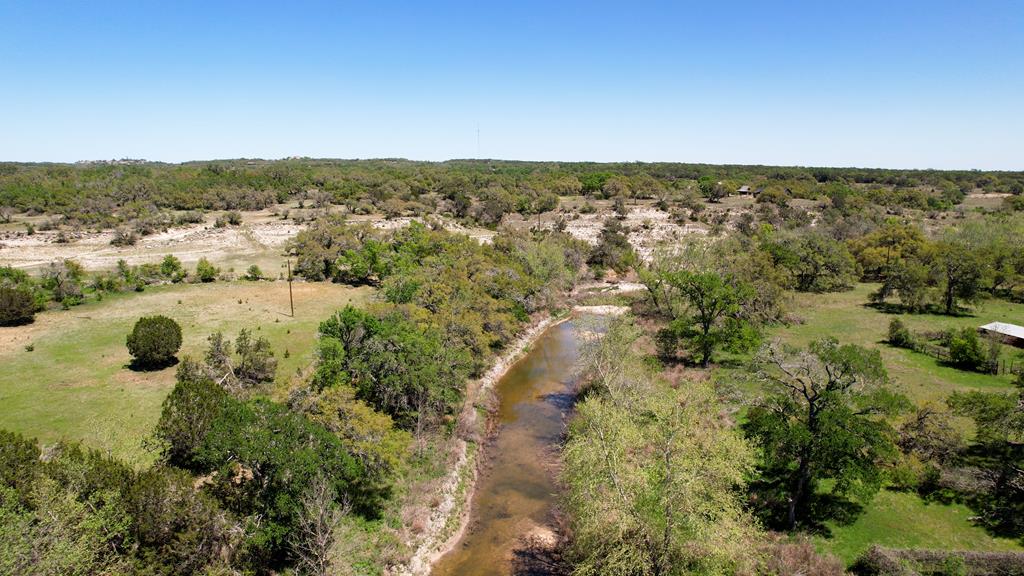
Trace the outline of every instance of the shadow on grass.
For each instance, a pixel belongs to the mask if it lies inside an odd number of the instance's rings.
[[[818,493],[810,500],[807,509],[798,515],[797,530],[827,538],[832,538],[832,532],[826,523],[831,522],[844,527],[855,522],[864,511],[864,506],[845,497],[827,493]],[[752,497],[752,511],[760,519],[764,526],[772,530],[783,532],[789,531],[786,521],[787,517],[787,501],[786,494],[780,488],[783,482],[759,480],[750,485]]]
[[[155,372],[163,370],[167,368],[175,366],[179,363],[179,359],[177,357],[173,357],[165,362],[157,363],[144,363],[134,359],[129,363],[123,367],[135,372]]]
[[[889,302],[869,302],[862,303],[862,307],[873,309],[881,313],[891,315],[927,315],[944,316],[950,318],[975,318],[978,316],[968,309],[959,308],[948,314],[942,309],[935,306],[927,306],[923,310],[915,311],[907,308],[901,304]]]

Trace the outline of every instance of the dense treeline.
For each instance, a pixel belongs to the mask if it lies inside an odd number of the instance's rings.
[[[730,556],[731,547],[713,542],[744,513],[757,517],[756,526],[787,533],[818,532],[831,521],[850,521],[882,489],[914,491],[926,500],[966,503],[978,515],[973,521],[999,537],[1023,538],[1024,402],[1019,391],[955,391],[938,404],[914,405],[890,379],[879,350],[843,342],[843,327],[798,349],[763,337],[776,326],[801,319],[788,303],[791,292],[823,293],[850,290],[859,280],[878,286],[865,304],[889,312],[959,315],[984,298],[1019,300],[1024,273],[1024,231],[1021,217],[1001,212],[954,220],[936,229],[841,193],[826,199],[812,222],[786,210],[788,198],[768,198],[724,236],[690,238],[657,251],[635,270],[647,290],[631,307],[645,318],[639,327],[619,320],[587,357],[586,387],[565,448],[567,504],[572,532],[569,545],[576,573],[806,573],[839,574],[845,570],[839,562],[764,543],[758,528],[743,534],[732,528],[730,544],[744,542],[744,555]],[[889,344],[920,351],[940,349],[943,365],[987,374],[1004,352],[1000,341],[980,336],[974,327],[913,333],[896,317],[888,332]],[[703,375],[680,371],[678,366],[712,368],[717,360],[728,366],[717,398],[703,398]],[[687,521],[695,506],[713,503],[718,514],[732,510],[729,488],[745,495],[745,503],[729,517],[706,514],[701,521]],[[733,448],[731,456],[688,445],[718,434],[716,449]],[[712,415],[728,412],[715,401],[733,405],[738,421],[724,427]],[[740,473],[743,479],[717,483],[719,492],[704,486],[724,473]],[[675,414],[702,405],[682,423],[673,422]],[[956,417],[973,421],[975,433],[967,435]],[[700,460],[676,467],[694,449]],[[691,529],[676,533],[677,524]],[[1024,374],[1016,382],[1024,390]]]
[[[332,278],[379,285],[381,300],[364,309],[346,307],[322,322],[313,373],[292,383],[283,402],[269,397],[277,365],[268,341],[244,329],[231,341],[219,332],[210,336],[203,359],[183,358],[149,445],[156,451],[157,464],[137,471],[111,458],[75,445],[41,446],[14,434],[0,432],[0,572],[80,574],[111,573],[165,574],[294,572],[316,574],[358,561],[334,550],[344,529],[346,548],[360,547],[357,535],[369,523],[378,522],[392,502],[394,487],[416,454],[434,439],[460,433],[458,418],[467,379],[482,372],[492,355],[510,342],[535,312],[556,309],[578,278],[588,252],[584,245],[560,233],[500,234],[488,245],[419,223],[393,232],[368,232],[331,262]],[[312,244],[299,242],[294,249],[301,253]]]
[[[365,310],[345,309],[321,325],[319,347],[321,364],[314,382],[316,390],[335,385],[351,386],[358,397],[395,420],[402,428],[420,431],[454,412],[461,398],[463,380],[481,373],[495,352],[509,343],[532,313],[557,308],[561,295],[578,280],[588,249],[585,244],[559,233],[545,233],[536,237],[504,231],[490,245],[417,222],[389,233],[346,224],[340,219],[328,218],[299,234],[291,247],[298,259],[297,273],[313,280],[329,278],[350,283],[367,283],[379,286],[384,301]]]
[[[564,452],[565,503],[571,529],[568,557],[576,575],[611,575],[758,574],[779,576],[793,574],[842,575],[845,570],[835,558],[820,556],[806,540],[772,540],[745,503],[749,480],[755,476],[758,452],[739,432],[709,381],[696,380],[673,386],[640,352],[643,332],[629,316],[613,320],[601,340],[590,339],[583,349],[583,382],[578,410],[570,426]]]
[[[75,223],[93,226],[113,226],[119,222],[154,219],[159,224],[161,210],[255,210],[296,198],[319,207],[327,203],[344,204],[357,213],[377,211],[392,215],[448,214],[494,225],[505,212],[531,214],[556,208],[559,196],[583,194],[605,198],[650,198],[669,201],[684,191],[699,192],[713,201],[744,186],[776,196],[819,199],[836,190],[850,190],[878,205],[937,209],[958,203],[964,194],[975,191],[1021,194],[1024,190],[1024,172],[1002,172],[781,167],[660,163],[551,163],[484,160],[464,160],[434,163],[399,160],[330,160],[298,159],[281,161],[237,160],[183,163],[0,164],[0,206],[20,211],[61,214]]]

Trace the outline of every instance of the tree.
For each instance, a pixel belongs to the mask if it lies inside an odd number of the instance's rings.
[[[585,368],[591,391],[577,407],[564,451],[566,498],[572,529],[575,573],[583,575],[664,575],[741,573],[740,567],[755,562],[749,548],[757,535],[757,526],[743,509],[740,490],[753,464],[752,452],[733,428],[723,419],[713,391],[707,383],[691,383],[676,390],[657,380],[631,347],[639,333],[629,320],[617,320],[608,330],[607,340],[585,354]]]
[[[24,286],[12,286],[0,284],[0,326],[14,326],[33,322],[36,309],[36,302],[31,290]]]
[[[698,181],[698,186],[702,195],[710,202],[718,202],[723,198],[727,196],[728,192],[722,182],[717,182],[712,176],[702,176]]]
[[[906,259],[914,259],[924,249],[926,242],[923,233],[919,227],[896,220],[889,220],[883,226],[872,232],[854,239],[849,242],[851,252],[854,256],[862,273],[862,281],[885,281],[893,269]]]
[[[168,466],[156,465],[139,473],[125,496],[126,506],[133,519],[132,534],[136,542],[148,552],[146,559],[164,568],[157,573],[199,574],[219,559],[221,552],[231,544],[232,534],[238,527],[224,512],[214,498],[204,491],[196,489],[196,480],[185,471]]]
[[[244,401],[228,398],[189,460],[195,473],[212,476],[209,489],[229,510],[243,517],[260,517],[259,523],[251,523],[246,533],[246,563],[253,567],[277,566],[293,553],[292,540],[303,513],[302,495],[318,476],[323,476],[337,499],[349,497],[354,509],[371,514],[375,512],[382,494],[357,493],[353,487],[363,473],[362,468],[334,434],[282,405],[262,399]]]
[[[81,498],[74,491],[50,478],[41,478],[34,484],[32,508],[18,503],[10,489],[0,485],[0,574],[55,574],[79,576],[124,573],[129,572],[129,566],[118,554],[120,544],[129,539],[129,518],[120,502],[110,494]]]
[[[290,402],[291,407],[304,413],[313,421],[319,423],[339,437],[353,456],[359,460],[366,473],[358,482],[369,490],[386,490],[395,474],[403,467],[412,438],[408,432],[395,429],[392,417],[376,411],[366,403],[356,398],[356,390],[345,384],[336,384],[322,390],[309,389],[305,394],[296,395]]]
[[[176,375],[176,385],[162,403],[161,415],[153,435],[162,442],[161,455],[164,462],[174,466],[189,469],[195,468],[192,458],[201,445],[214,422],[219,418],[229,399],[229,394],[209,376],[200,364],[187,357],[178,367]]]
[[[955,414],[971,418],[975,422],[976,432],[974,442],[980,448],[978,457],[971,463],[981,468],[983,477],[982,488],[972,498],[971,504],[981,512],[981,521],[990,527],[1018,535],[1024,534],[1024,437],[1024,375],[1018,378],[1018,391],[1014,393],[956,392],[946,401]]]
[[[42,286],[53,294],[53,301],[67,303],[80,303],[82,295],[81,281],[84,275],[84,268],[76,261],[69,259],[63,259],[49,263],[42,273]]]
[[[464,348],[446,347],[437,329],[419,327],[397,310],[378,315],[348,306],[322,323],[319,330],[321,336],[343,344],[344,352],[340,360],[359,398],[393,418],[401,427],[421,431],[440,416],[454,409],[461,397],[463,383],[468,374],[468,356]]]
[[[616,218],[609,218],[605,222],[600,235],[598,245],[594,247],[588,260],[589,264],[612,269],[619,273],[623,273],[636,263],[636,257],[622,224]]]
[[[931,265],[938,277],[938,282],[942,295],[942,305],[946,314],[953,314],[959,302],[972,302],[976,300],[983,286],[984,262],[978,254],[962,243],[945,241],[938,243],[933,247]]]
[[[795,289],[802,292],[834,292],[848,290],[852,287],[855,280],[856,263],[844,244],[836,241],[820,233],[808,233],[803,235],[789,238],[778,242],[766,242],[763,247],[771,254],[775,263],[788,271],[792,276]]]
[[[175,355],[180,348],[182,341],[182,334],[180,326],[173,319],[160,315],[148,317],[142,317],[136,323],[132,331],[127,337],[126,343],[129,353],[134,357],[133,364],[143,368],[156,368],[164,366],[174,360]]]
[[[807,516],[819,483],[824,478],[834,479],[832,494],[842,496],[851,493],[867,499],[879,489],[883,476],[882,466],[895,455],[894,430],[877,415],[890,414],[905,408],[906,400],[886,388],[887,375],[879,353],[853,345],[839,345],[835,339],[813,341],[806,351],[773,344],[763,347],[754,364],[754,375],[765,387],[766,397],[750,410],[744,431],[761,449],[761,467],[767,494],[785,505],[785,527],[792,529]]]
[[[172,254],[168,254],[162,259],[160,266],[160,275],[168,279],[175,283],[181,282],[186,276],[186,272],[180,260]]]
[[[753,326],[739,315],[743,304],[753,296],[749,286],[741,282],[736,282],[714,271],[694,272],[684,270],[668,274],[666,280],[683,306],[673,308],[686,310],[674,319],[670,328],[677,337],[690,343],[691,347],[699,354],[701,366],[706,368],[710,365],[715,350],[725,344],[749,342],[757,336],[751,333]]]
[[[339,506],[331,484],[322,476],[317,476],[310,484],[301,498],[301,507],[296,528],[293,532],[290,544],[298,559],[297,566],[302,574],[308,574],[312,576],[328,576],[333,562],[332,551],[336,538],[335,529],[351,509],[346,499]]]

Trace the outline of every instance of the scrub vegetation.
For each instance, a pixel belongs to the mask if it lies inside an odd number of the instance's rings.
[[[886,561],[943,574],[980,574],[983,562],[1021,562],[1020,558],[912,550],[1020,551],[1024,535],[1023,352],[976,330],[990,321],[1024,324],[1024,173],[962,172],[653,164],[293,160],[163,164],[0,164],[1,241],[21,242],[43,233],[57,252],[83,234],[103,232],[126,257],[109,269],[62,256],[31,272],[0,262],[0,434],[0,572],[33,574],[379,574],[406,562],[432,525],[449,525],[458,519],[427,520],[441,504],[440,483],[459,456],[453,445],[480,454],[484,434],[469,387],[536,322],[569,309],[581,284],[615,290],[591,301],[627,305],[631,311],[585,339],[577,397],[559,459],[564,529],[544,545],[559,558],[548,569],[585,575],[884,573]],[[211,234],[253,235],[251,214],[289,222],[271,260],[265,250],[239,268],[204,253],[185,259],[167,253],[142,262],[127,256],[155,235],[202,228],[212,216]]]

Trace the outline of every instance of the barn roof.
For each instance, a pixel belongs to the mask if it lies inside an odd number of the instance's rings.
[[[1024,339],[1024,326],[1022,326],[1000,322],[993,322],[979,327],[983,330],[1017,338]]]

